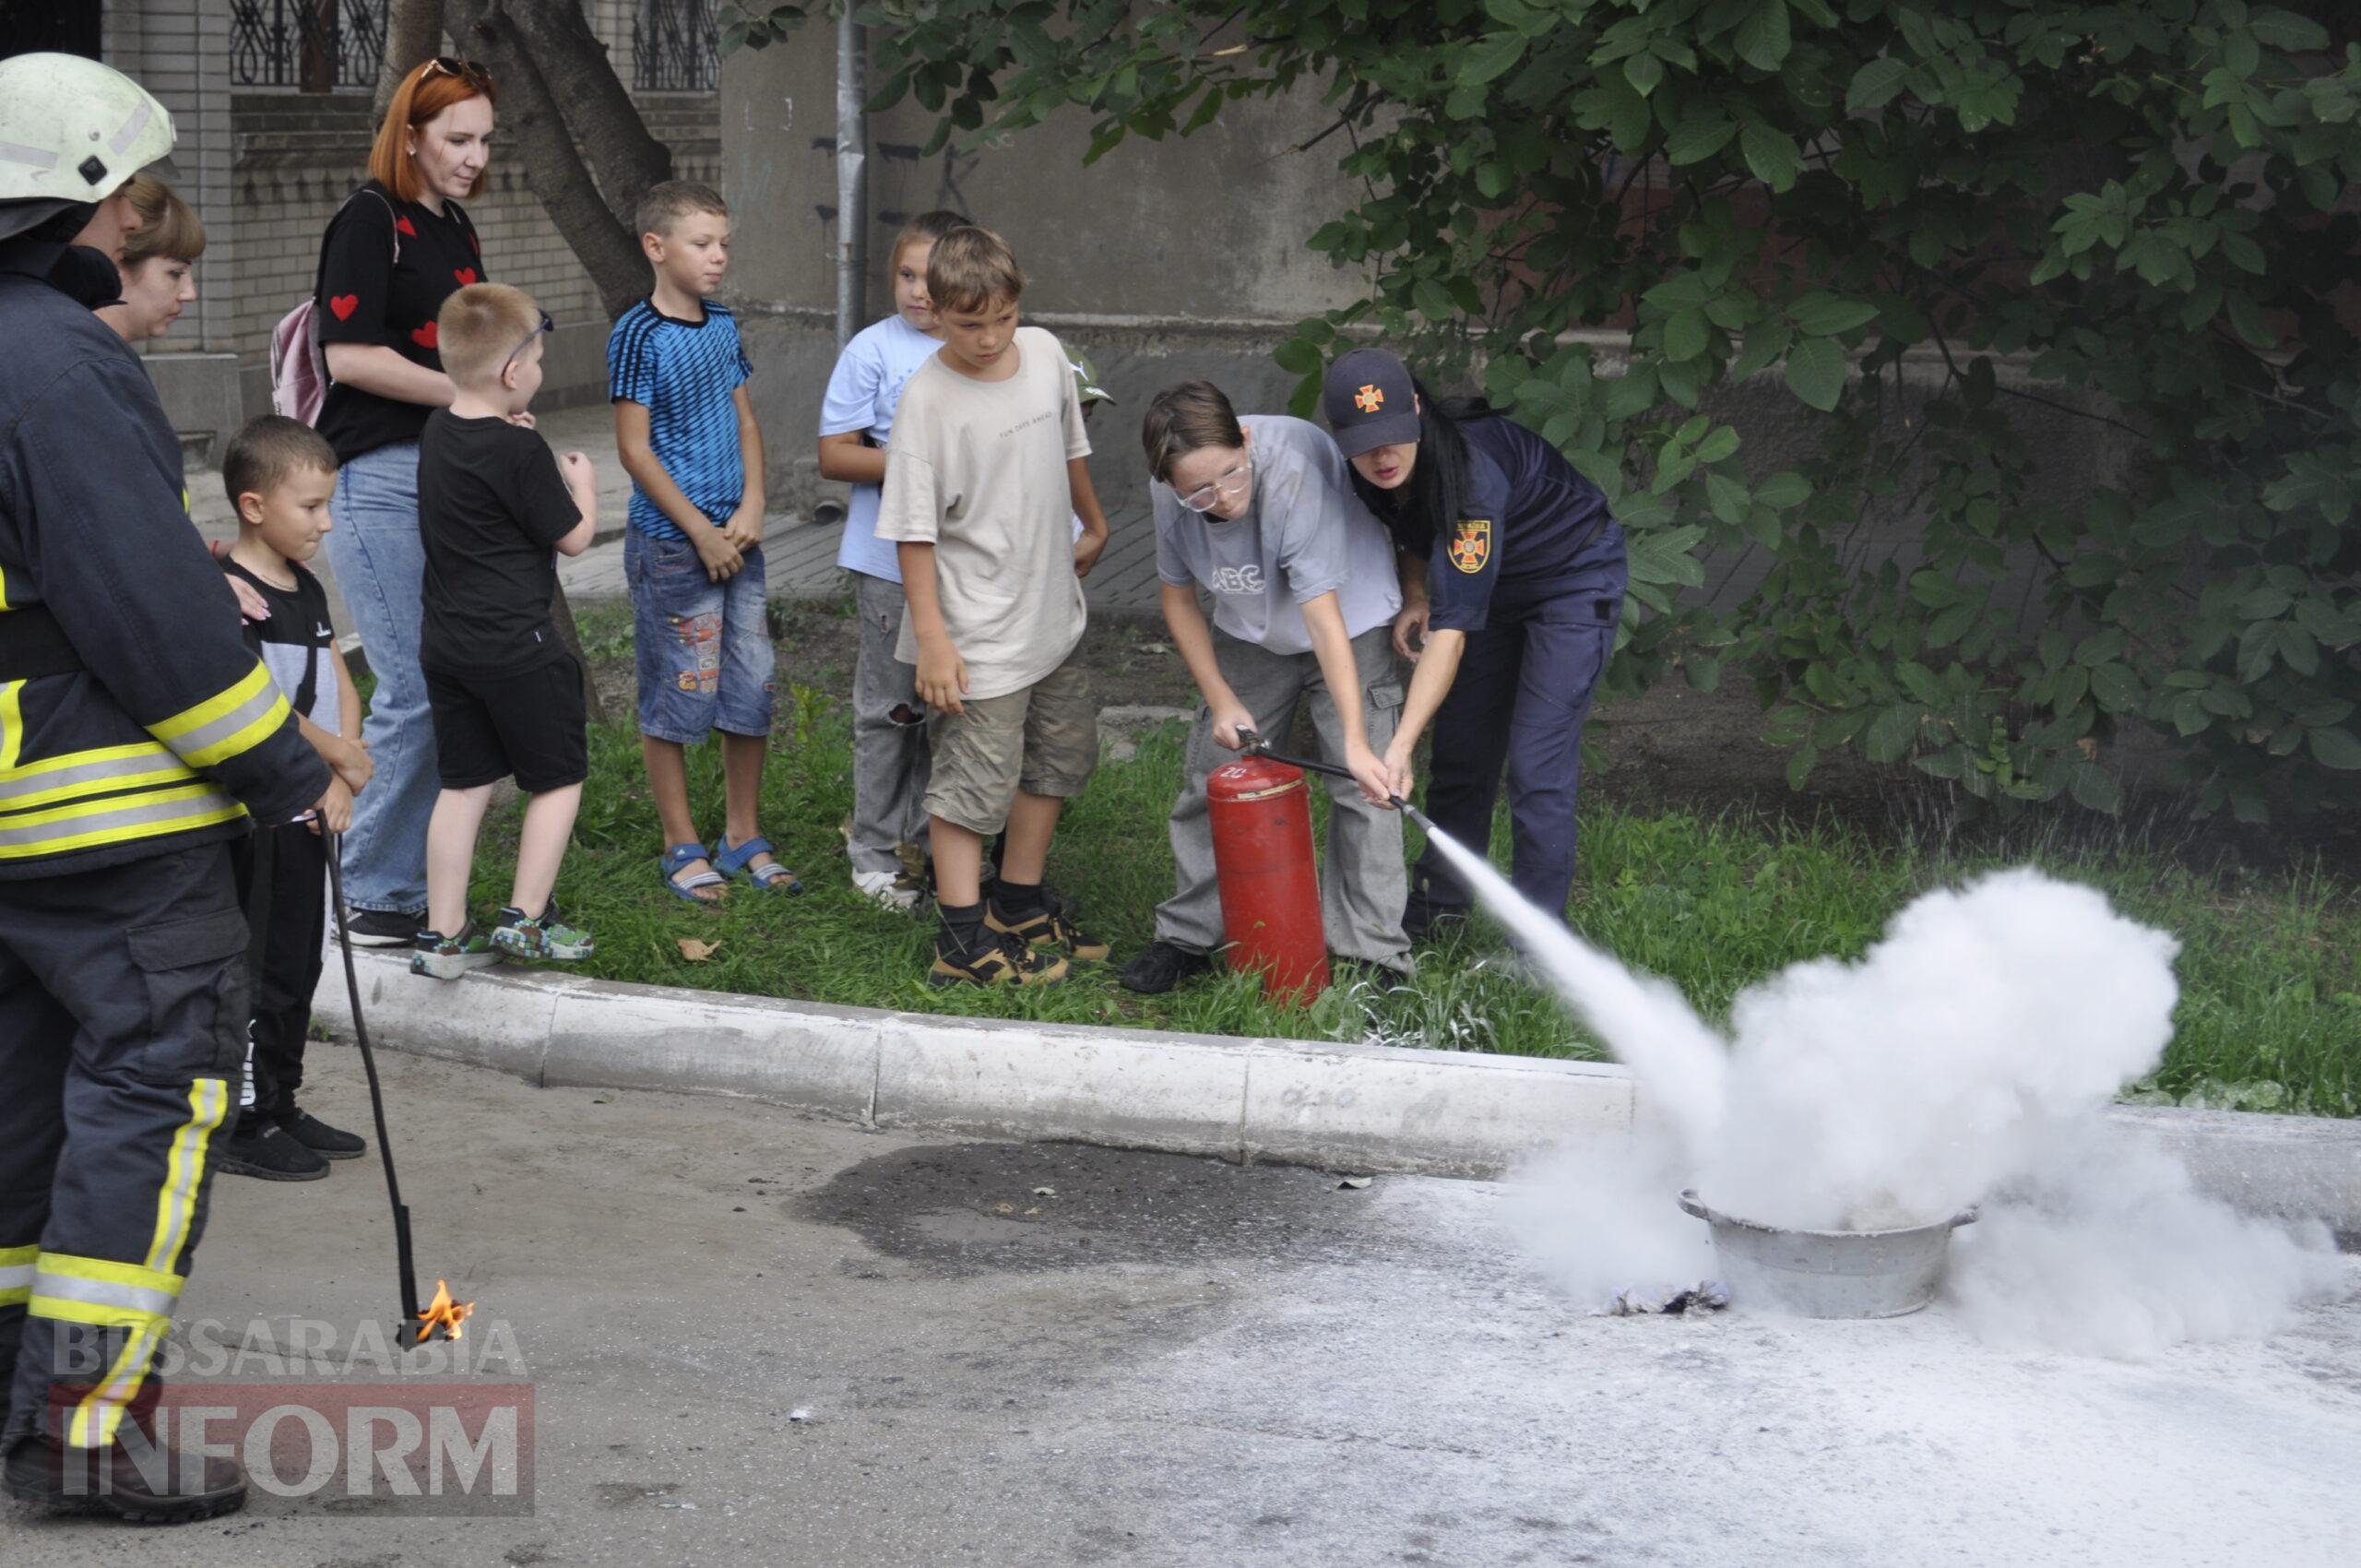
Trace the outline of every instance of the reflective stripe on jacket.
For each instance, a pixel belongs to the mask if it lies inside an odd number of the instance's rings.
[[[85,668],[77,673],[14,678],[0,669],[0,882],[114,862],[243,832],[247,814],[284,823],[308,808],[327,787],[328,771],[299,733],[290,707],[243,638],[233,596],[185,514],[179,445],[152,386],[128,346],[91,313],[38,279],[5,268],[8,247],[0,246],[0,343],[8,344],[9,370],[0,381],[0,616],[41,603],[57,619]]]

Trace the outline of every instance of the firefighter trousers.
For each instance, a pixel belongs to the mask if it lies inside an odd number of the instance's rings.
[[[9,1395],[0,1452],[41,1429],[74,1446],[104,1447],[146,1384],[205,1223],[212,1138],[234,1106],[249,1014],[244,956],[249,933],[235,895],[229,846],[216,843],[69,875],[0,883],[0,1370]]]

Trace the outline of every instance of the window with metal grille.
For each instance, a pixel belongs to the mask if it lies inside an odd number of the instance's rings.
[[[0,57],[32,52],[65,52],[96,59],[101,53],[101,19],[100,5],[60,6],[57,0],[0,0]]]
[[[632,23],[635,58],[634,89],[644,91],[711,91],[718,89],[719,70],[718,6],[714,0],[640,0]]]
[[[230,0],[231,18],[230,57],[232,84],[239,87],[291,88],[313,92],[374,89],[383,53],[388,0]]]

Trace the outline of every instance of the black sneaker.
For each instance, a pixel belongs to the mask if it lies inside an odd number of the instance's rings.
[[[1467,907],[1430,903],[1418,893],[1413,893],[1406,903],[1402,921],[1406,936],[1414,944],[1445,941],[1463,932],[1468,924],[1469,913]]]
[[[357,1159],[366,1151],[367,1144],[361,1136],[330,1126],[298,1106],[290,1104],[271,1118],[297,1143],[329,1160]]]
[[[1193,952],[1160,939],[1152,942],[1122,972],[1118,982],[1125,989],[1140,994],[1162,994],[1170,991],[1183,979],[1212,970],[1212,959],[1208,954]]]
[[[175,1524],[200,1521],[236,1511],[246,1501],[246,1478],[236,1462],[225,1456],[182,1455],[167,1441],[156,1443],[143,1460],[127,1453],[120,1442],[104,1449],[74,1449],[39,1436],[20,1441],[6,1456],[6,1489],[18,1500],[54,1514],[110,1516],[141,1524]],[[151,1474],[167,1488],[160,1492],[150,1487]]]
[[[237,1130],[216,1152],[217,1167],[226,1172],[278,1182],[301,1182],[323,1179],[329,1173],[326,1159],[297,1140],[277,1121],[243,1119]]]
[[[1009,935],[1029,947],[1054,950],[1083,961],[1100,961],[1109,956],[1109,944],[1088,934],[1070,917],[1070,907],[1052,894],[1045,898],[1042,908],[1020,918],[1004,920],[994,901],[987,898],[985,922],[988,931]]]
[[[1331,956],[1331,987],[1342,989],[1362,986],[1380,995],[1409,983],[1412,978],[1412,970],[1396,968],[1375,959],[1343,956]]]
[[[929,982],[939,987],[968,982],[986,986],[1008,983],[1026,985],[1054,982],[1064,979],[1070,967],[1063,957],[1033,949],[1008,933],[986,928],[979,932],[972,945],[963,944],[949,929],[939,929]]]
[[[412,945],[425,922],[425,909],[412,911],[390,911],[365,909],[348,909],[343,929],[355,947],[407,947]]]

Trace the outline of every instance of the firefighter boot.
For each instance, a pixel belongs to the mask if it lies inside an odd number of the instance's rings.
[[[117,1442],[100,1449],[71,1448],[42,1435],[25,1439],[9,1451],[4,1468],[7,1491],[17,1499],[53,1514],[108,1516],[142,1524],[193,1523],[237,1511],[248,1495],[244,1473],[234,1460],[222,1456],[184,1455],[166,1443],[149,1443],[141,1429],[126,1419]]]

